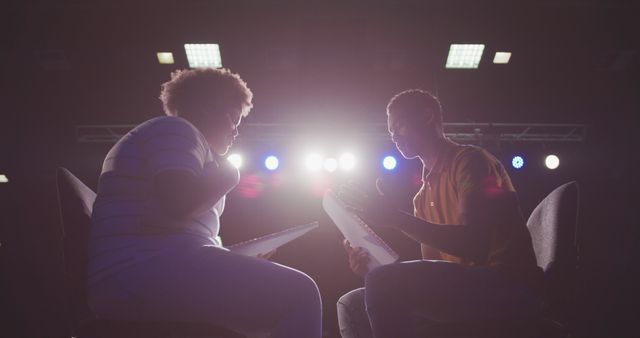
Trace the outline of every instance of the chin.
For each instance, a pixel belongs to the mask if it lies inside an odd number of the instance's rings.
[[[418,155],[418,154],[407,149],[397,148],[401,155],[406,159],[413,159],[419,156]]]

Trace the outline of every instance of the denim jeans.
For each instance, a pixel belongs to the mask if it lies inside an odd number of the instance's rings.
[[[365,287],[351,291],[340,298],[337,305],[340,330],[343,338],[385,338],[400,337],[405,338],[418,337],[416,327],[421,323],[430,322],[451,322],[477,320],[524,318],[538,314],[541,310],[541,292],[513,282],[491,267],[469,267],[442,261],[427,261],[423,260],[398,263],[381,266],[371,271],[365,278]]]

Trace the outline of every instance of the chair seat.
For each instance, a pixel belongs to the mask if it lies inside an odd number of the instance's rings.
[[[110,338],[114,337],[123,338],[216,338],[244,338],[245,336],[225,328],[220,327],[205,323],[185,322],[157,321],[129,321],[98,319],[95,319],[87,322],[79,328],[77,336],[81,338]]]
[[[496,320],[472,322],[438,323],[430,323],[420,327],[419,331],[429,337],[467,337],[490,338],[504,337],[505,338],[522,338],[526,337],[537,338],[541,337],[550,338],[565,338],[569,337],[568,330],[561,324],[548,318],[536,318],[528,320]]]

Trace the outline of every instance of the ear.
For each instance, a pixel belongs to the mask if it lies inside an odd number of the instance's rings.
[[[426,121],[429,126],[433,125],[433,124],[435,120],[435,113],[434,111],[430,109],[426,109],[426,115],[428,116]]]

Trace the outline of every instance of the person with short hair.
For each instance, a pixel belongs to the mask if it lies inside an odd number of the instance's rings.
[[[496,157],[480,147],[455,143],[446,137],[443,130],[441,105],[437,98],[428,92],[420,89],[402,91],[392,98],[387,107],[389,133],[398,150],[407,159],[419,158],[423,165],[423,185],[413,199],[414,213],[410,215],[393,208],[394,203],[384,196],[384,184],[379,179],[376,183],[379,193],[367,195],[352,189],[343,189],[342,196],[367,223],[373,226],[396,228],[421,244],[422,260],[383,265],[368,272],[368,253],[361,248],[355,248],[345,241],[351,269],[365,278],[365,287],[351,291],[339,299],[337,306],[341,334],[343,338],[364,337],[388,338],[393,337],[418,337],[417,327],[428,322],[453,322],[532,317],[540,313],[542,296],[542,271],[537,265],[531,238],[518,203],[515,189],[504,167]]]
[[[104,160],[93,210],[89,244],[88,297],[90,308],[101,318],[127,320],[206,322],[249,334],[268,334],[272,337],[295,338],[303,337],[320,338],[322,334],[320,296],[315,282],[302,272],[264,259],[244,256],[230,252],[223,246],[219,237],[220,218],[225,206],[225,197],[239,182],[239,171],[223,158],[238,135],[238,127],[252,107],[252,93],[240,76],[225,69],[178,70],[171,75],[171,80],[163,84],[160,98],[166,115],[143,122],[125,135],[111,149]]]

